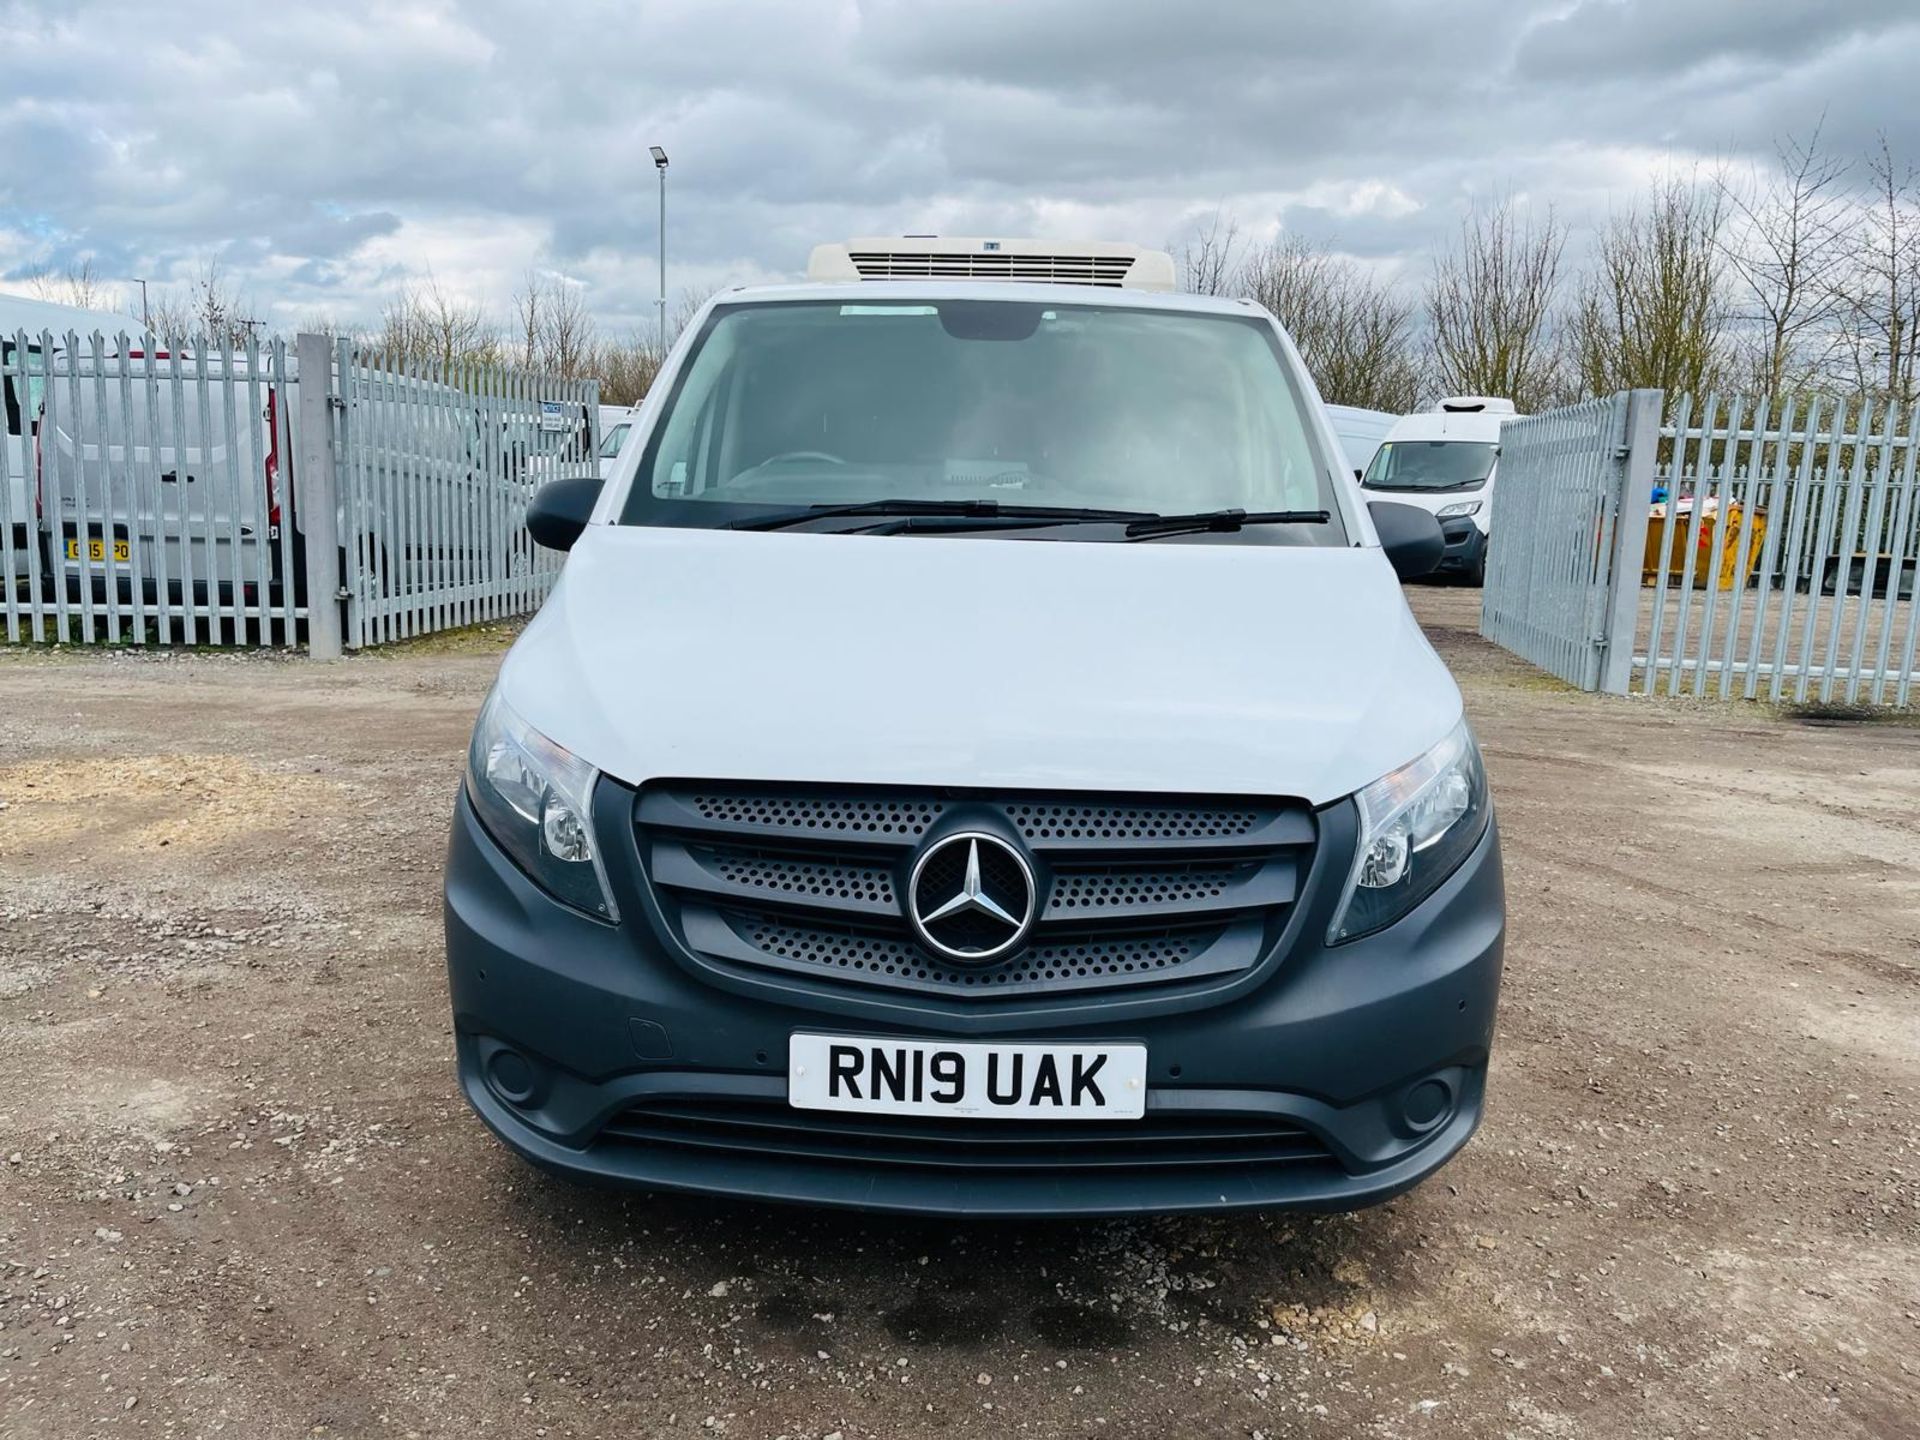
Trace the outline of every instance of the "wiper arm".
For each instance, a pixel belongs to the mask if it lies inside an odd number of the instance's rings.
[[[990,500],[972,499],[937,500],[927,499],[891,499],[839,505],[818,505],[738,520],[723,528],[742,530],[775,530],[815,520],[865,516],[896,517],[932,517],[991,520],[997,518],[1055,522],[1134,521],[1150,517],[1147,512],[1064,507],[1009,505]]]
[[[974,500],[933,500],[889,499],[847,504],[817,504],[733,521],[723,528],[739,530],[775,530],[810,521],[846,516],[875,515],[967,515],[996,513],[997,507],[994,503]]]
[[[1229,509],[1216,511],[1155,516],[1135,521],[1127,525],[1125,534],[1130,541],[1187,533],[1232,532],[1249,525],[1292,524],[1328,524],[1331,517],[1328,510],[1256,511]]]
[[[995,514],[964,516],[913,516],[889,520],[875,525],[860,527],[857,533],[872,535],[889,535],[905,533],[934,534],[972,533],[1021,529],[1043,529],[1085,524],[1122,524],[1152,518],[1153,512],[1138,511],[1015,506],[1003,508]]]

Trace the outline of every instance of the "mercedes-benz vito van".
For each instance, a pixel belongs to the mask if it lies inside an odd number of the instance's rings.
[[[445,874],[445,920],[460,1083],[485,1123],[532,1163],[567,1175],[643,1187],[947,1216],[1366,1206],[1406,1190],[1458,1152],[1480,1120],[1505,934],[1501,863],[1485,772],[1455,684],[1411,617],[1398,581],[1437,562],[1441,537],[1425,511],[1362,501],[1308,374],[1274,317],[1248,302],[1172,293],[1168,257],[1116,247],[1068,252],[1014,241],[864,241],[815,252],[816,283],[728,291],[706,304],[675,347],[610,478],[554,482],[528,512],[536,539],[572,552],[554,592],[511,651],[475,727]]]

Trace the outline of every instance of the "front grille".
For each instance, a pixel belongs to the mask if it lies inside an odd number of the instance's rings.
[[[1065,254],[1019,254],[1008,252],[953,253],[889,252],[852,252],[850,259],[863,280],[910,278],[982,279],[1038,283],[1071,284],[1115,288],[1123,286],[1134,259],[1130,256],[1100,256]]]
[[[640,858],[675,937],[704,962],[725,968],[785,971],[835,983],[953,995],[1012,996],[1198,981],[1244,972],[1272,950],[1309,869],[1316,832],[1312,813],[1302,805],[1263,799],[1194,799],[952,791],[899,793],[846,789],[673,783],[647,789],[635,801],[635,832]],[[926,842],[958,829],[983,829],[1019,838],[1032,855],[1037,886],[1035,924],[1024,945],[998,963],[972,965],[946,960],[919,942],[904,912],[912,866]]]
[[[654,1101],[622,1112],[602,1132],[602,1141],[771,1158],[933,1170],[1036,1174],[1107,1166],[1135,1172],[1174,1167],[1225,1167],[1328,1161],[1331,1153],[1314,1134],[1288,1123],[1258,1115],[1208,1116],[1150,1113],[1136,1121],[1024,1121],[920,1118],[795,1110],[776,1100],[692,1098]]]
[[[792,962],[796,967],[881,983],[895,981],[923,988],[990,991],[1037,987],[1073,988],[1080,982],[1144,981],[1177,968],[1185,978],[1243,966],[1203,966],[1206,951],[1223,938],[1217,927],[1142,936],[1032,944],[1003,966],[970,968],[946,964],[913,943],[852,932],[840,933],[812,925],[787,923],[771,917],[751,918],[734,932],[767,956]],[[1225,953],[1236,958],[1247,953],[1245,944],[1222,947]],[[702,929],[697,936],[708,944],[721,939]],[[1241,934],[1236,939],[1257,945],[1258,935]]]

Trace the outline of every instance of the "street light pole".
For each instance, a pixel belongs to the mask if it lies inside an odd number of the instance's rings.
[[[659,175],[659,294],[657,299],[659,326],[659,353],[663,363],[667,349],[666,284],[666,174],[669,161],[665,150],[656,145],[649,148]]]

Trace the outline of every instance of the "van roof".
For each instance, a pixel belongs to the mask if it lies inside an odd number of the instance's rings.
[[[1185,293],[1061,284],[943,279],[897,279],[843,283],[788,283],[734,287],[713,297],[714,305],[774,302],[837,302],[845,304],[910,303],[917,300],[984,299],[1180,312],[1266,317],[1266,311],[1250,300]]]
[[[141,329],[136,319],[120,313],[80,308],[42,301],[0,292],[0,334],[11,340],[22,329],[35,338],[47,331],[54,332],[57,340],[72,332],[86,336],[98,331],[109,337],[122,332],[136,335]]]
[[[1500,402],[1504,408],[1463,410],[1437,408],[1400,417],[1386,436],[1387,442],[1448,440],[1487,443],[1498,442],[1503,424],[1518,418],[1510,402]]]
[[[809,258],[808,280],[828,283],[890,281],[921,278],[946,278],[1003,284],[1029,282],[1096,288],[1125,288],[1167,293],[1176,287],[1176,271],[1171,254],[1126,243],[962,236],[911,235],[895,237],[866,237],[815,246]]]

